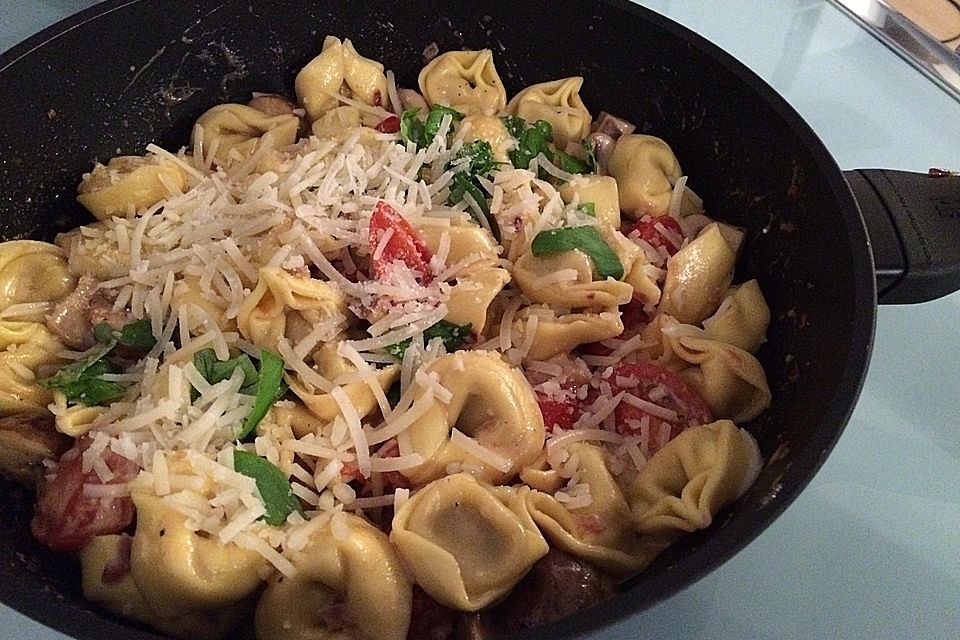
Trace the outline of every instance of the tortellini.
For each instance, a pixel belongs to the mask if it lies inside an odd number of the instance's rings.
[[[166,198],[185,190],[188,183],[186,172],[174,163],[154,157],[118,156],[111,159],[107,165],[96,164],[91,173],[85,175],[78,188],[77,200],[99,220],[107,220],[114,216],[125,216],[130,213],[138,213]]]
[[[605,451],[599,446],[586,443],[573,443],[567,448],[571,457],[577,456],[581,482],[589,486],[591,498],[590,505],[569,509],[550,495],[536,490],[520,489],[533,519],[551,542],[565,551],[586,559],[617,576],[626,576],[638,571],[648,564],[660,549],[646,545],[633,529],[630,505],[607,466]]]
[[[88,432],[92,428],[94,420],[106,411],[105,407],[77,404],[69,406],[55,415],[55,427],[58,432],[77,438]],[[55,390],[54,395],[60,394],[62,398],[58,399],[66,406],[66,401],[61,392]]]
[[[97,536],[79,552],[82,572],[82,589],[84,597],[123,617],[145,623],[180,640],[219,640],[226,637],[244,616],[244,611],[248,606],[246,602],[240,602],[220,608],[210,610],[181,612],[168,616],[159,614],[150,607],[132,575],[128,572],[118,576],[112,575],[109,568],[116,564],[118,556],[128,552],[122,548],[130,542],[120,535]]]
[[[634,526],[652,540],[658,540],[665,546],[685,533],[707,528],[720,510],[742,495],[754,481],[759,473],[762,463],[758,447],[752,436],[729,421],[722,420],[711,424],[690,427],[660,449],[639,472],[628,491]]]
[[[436,480],[419,491],[401,506],[394,517],[390,537],[419,585],[432,597],[445,606],[464,611],[476,611],[491,604],[507,594],[537,560],[547,553],[549,547],[528,513],[523,500],[513,488],[488,486],[467,473],[459,473]]]
[[[719,226],[715,223],[706,227],[697,237],[669,259],[667,263],[667,272],[660,310],[686,324],[699,324],[716,311],[733,279],[736,255],[721,233]]]
[[[620,137],[617,142],[608,164],[608,173],[615,178],[618,186],[621,211],[632,219],[640,219],[643,215],[660,216],[668,212],[673,190],[673,186],[682,175],[679,163],[669,146],[662,140],[653,136],[638,134],[627,134]]]
[[[679,372],[680,376],[703,397],[715,416],[740,422],[753,419],[769,406],[772,396],[762,365],[750,353],[730,344],[713,340],[701,329],[680,323],[665,314],[660,314],[644,331],[650,345],[643,352],[644,356]]]
[[[69,269],[73,275],[88,274],[100,282],[128,275],[129,271],[128,261],[130,257],[129,252],[121,250],[117,245],[97,241],[98,239],[84,236],[78,229],[59,234],[55,237],[55,244],[62,249],[66,257]],[[92,223],[89,228],[98,229],[102,228],[104,223]]]
[[[286,337],[295,343],[307,334],[312,327],[322,322],[342,318],[344,323],[349,312],[345,295],[332,283],[311,278],[294,275],[280,268],[262,267],[259,272],[257,287],[241,305],[238,315],[238,326],[242,335],[255,344],[275,351],[280,340]]]
[[[530,124],[543,119],[551,124],[553,131],[553,140],[557,147],[562,150],[570,143],[579,141],[589,134],[592,118],[578,93],[584,81],[582,77],[571,77],[529,86],[513,97],[507,107],[507,112],[520,117]]]
[[[621,224],[621,215],[617,182],[613,177],[590,174],[580,176],[559,186],[558,190],[565,203],[571,204],[575,201],[580,204],[587,203],[593,203],[598,226],[613,229],[619,229]]]
[[[163,503],[163,499],[140,487],[131,487],[131,495],[137,512],[137,524],[130,555],[130,573],[147,606],[162,619],[181,616],[187,612],[215,610],[241,601],[255,592],[261,585],[261,573],[267,561],[257,552],[242,548],[233,543],[224,544],[215,538],[202,536],[186,527],[187,517]]]
[[[535,303],[548,304],[563,308],[578,309],[591,309],[616,307],[629,301],[633,293],[632,287],[628,284],[611,278],[600,280],[594,278],[592,259],[588,255],[578,250],[573,250],[556,254],[543,256],[534,256],[532,252],[525,253],[515,262],[513,275],[520,289]],[[576,271],[576,280],[572,281],[553,282],[545,286],[538,285],[538,280],[562,270]]]
[[[693,336],[680,336],[675,339],[674,353],[685,361],[696,365],[679,373],[706,401],[715,416],[730,419],[738,423],[752,420],[770,405],[772,397],[762,365],[749,353],[734,346]]]
[[[716,313],[702,322],[708,338],[729,344],[750,353],[755,353],[764,341],[770,318],[770,311],[760,289],[758,282],[754,279],[730,288]]]
[[[471,332],[479,335],[484,332],[489,306],[511,278],[510,273],[497,265],[497,244],[488,231],[475,225],[452,225],[448,227],[425,227],[420,231],[423,241],[434,254],[438,252],[445,236],[448,247],[446,263],[454,265],[472,257],[478,258],[456,274],[456,284],[450,288],[446,321],[459,325],[471,324]]]
[[[383,64],[359,55],[349,39],[341,40],[333,36],[326,36],[321,53],[300,70],[295,80],[295,92],[311,121],[316,121],[327,112],[341,104],[338,96],[343,95],[372,106],[379,106],[387,100],[387,86]]]
[[[452,393],[449,402],[434,401],[427,411],[410,426],[409,433],[412,451],[423,456],[425,462],[401,472],[415,485],[421,485],[444,476],[452,463],[471,462],[486,481],[497,483],[503,482],[514,476],[538,456],[543,446],[545,435],[544,425],[534,392],[522,374],[493,354],[477,351],[468,351],[442,356],[425,368],[425,372]],[[504,466],[497,468],[459,448],[450,438],[454,427],[503,459]],[[427,392],[427,388],[417,386],[414,403]]]
[[[633,299],[642,301],[645,306],[650,307],[659,303],[661,296],[661,290],[657,282],[657,270],[650,271],[652,266],[644,251],[637,245],[615,228],[607,228],[601,233],[604,239],[617,256],[623,266],[625,273],[623,282],[633,288]]]
[[[287,374],[286,377],[291,389],[314,415],[329,423],[342,413],[339,404],[330,392],[309,389],[298,376]],[[356,365],[336,353],[340,342],[346,338],[346,334],[341,334],[333,340],[319,347],[313,354],[317,372],[331,383],[339,376],[357,371]],[[341,388],[361,418],[365,417],[379,406],[374,392],[369,383],[364,381],[354,381],[342,385]],[[376,371],[374,384],[378,385],[384,392],[399,378],[400,370],[399,365],[388,365]],[[295,432],[302,436],[307,431],[299,432],[295,425]]]
[[[37,372],[43,365],[58,365],[64,363],[59,353],[64,349],[59,340],[42,323],[0,320],[0,414],[19,413],[35,413],[44,411],[53,400],[53,392],[40,384],[41,375]]]
[[[286,115],[270,116],[255,108],[239,104],[222,104],[213,107],[199,117],[193,131],[192,145],[196,146],[201,145],[205,156],[212,153],[217,165],[229,165],[233,159],[242,159],[252,154],[259,144],[269,149],[277,149],[290,145],[296,140],[299,124],[297,116],[290,114]]]
[[[461,131],[465,131],[463,139],[465,145],[478,140],[482,140],[490,143],[493,158],[496,162],[509,163],[508,153],[514,143],[501,118],[481,113],[473,113],[464,117],[459,126]]]
[[[541,315],[529,307],[518,313],[513,325],[513,342],[521,344],[530,343],[527,360],[547,360],[558,355],[569,352],[577,346],[618,336],[623,332],[624,327],[618,311],[611,309],[601,311],[597,313],[575,313],[560,315]],[[535,325],[529,320],[532,315],[538,315]],[[533,337],[528,337],[532,331]]]
[[[493,115],[502,111],[506,105],[506,91],[495,68],[492,51],[488,49],[477,51],[450,51],[437,56],[420,71],[418,82],[422,95],[430,105],[439,104],[450,107],[464,114],[479,113]]]
[[[312,123],[311,130],[313,135],[322,138],[334,139],[341,142],[354,135],[358,127],[365,127],[359,129],[361,138],[367,141],[371,140],[374,133],[372,127],[376,126],[383,117],[378,114],[372,114],[351,105],[345,105],[330,109]]]
[[[17,304],[49,303],[58,301],[67,295],[76,284],[76,278],[70,273],[62,249],[49,243],[27,240],[20,240],[0,243],[0,313]],[[31,314],[17,314],[17,319],[25,321],[44,322],[44,312]]]
[[[269,581],[257,605],[255,623],[257,638],[275,640],[310,640],[326,638],[349,640],[404,640],[407,636],[412,604],[412,588],[396,551],[391,545],[386,535],[359,517],[340,513],[313,535],[303,550],[296,553],[293,563],[298,572],[292,577],[276,576]],[[336,620],[337,626],[327,628],[326,620]]]

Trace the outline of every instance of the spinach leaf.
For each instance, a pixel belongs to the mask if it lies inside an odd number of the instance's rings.
[[[261,349],[261,365],[256,389],[255,402],[242,427],[237,437],[241,440],[253,432],[275,402],[285,394],[288,388],[283,379],[284,363],[282,358],[265,349]]]
[[[435,338],[441,338],[447,351],[452,352],[461,347],[470,336],[472,324],[459,325],[442,320],[423,331],[424,344],[428,343]],[[386,347],[385,351],[401,360],[405,352],[412,342],[412,338],[408,338],[400,342]]]
[[[279,526],[283,524],[288,516],[295,511],[304,514],[303,510],[297,498],[293,493],[289,480],[279,468],[267,460],[253,453],[241,450],[235,450],[233,455],[234,459],[234,470],[255,480],[257,488],[263,501],[266,512],[263,518],[267,523],[273,526]]]
[[[553,138],[552,126],[546,121],[538,120],[529,128],[525,129],[518,139],[518,147],[507,154],[515,168],[527,169],[532,159],[542,152],[549,160],[552,156],[549,144]]]
[[[119,373],[123,370],[119,365],[107,358],[118,344],[144,351],[148,350],[156,344],[156,338],[152,335],[149,319],[142,319],[126,325],[119,331],[114,330],[106,323],[100,323],[94,327],[94,336],[101,344],[84,358],[60,369],[55,375],[40,381],[41,385],[47,388],[61,391],[69,402],[92,406],[106,405],[123,397],[126,387],[120,383],[104,379],[102,375]]]
[[[419,147],[423,138],[424,132],[424,125],[418,118],[419,109],[415,108],[411,108],[404,111],[401,116],[400,129],[400,139],[406,142],[412,141]]]
[[[437,104],[433,104],[425,120],[421,147],[427,147],[432,143],[438,132],[444,116],[448,114],[451,116],[453,125],[463,119],[463,114],[451,108]],[[452,132],[452,125],[450,130]]]
[[[218,359],[213,349],[204,349],[194,354],[194,366],[205,380],[212,385],[230,378],[237,367],[242,368],[244,375],[244,381],[240,389],[240,394],[255,395],[260,375],[250,357],[246,354],[224,361]]]
[[[531,250],[534,256],[551,255],[575,249],[579,249],[588,255],[601,278],[613,277],[618,280],[624,276],[624,269],[617,255],[603,239],[595,226],[581,226],[547,230],[538,233],[531,244]]]

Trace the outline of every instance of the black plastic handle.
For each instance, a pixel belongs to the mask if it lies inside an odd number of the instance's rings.
[[[960,290],[960,176],[934,170],[927,174],[879,169],[860,169],[843,172],[863,213],[873,251],[879,303],[884,304],[900,304],[926,302]]]

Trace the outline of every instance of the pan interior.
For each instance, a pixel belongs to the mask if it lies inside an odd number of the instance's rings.
[[[817,470],[840,433],[857,397],[869,354],[875,299],[869,250],[859,213],[832,159],[799,117],[761,80],[707,42],[655,14],[628,3],[539,0],[517,3],[482,0],[451,5],[437,0],[418,3],[417,11],[404,11],[400,2],[365,2],[361,12],[353,2],[182,1],[174,9],[163,0],[105,2],[33,38],[0,58],[0,91],[13,97],[4,110],[15,126],[0,131],[0,236],[46,238],[90,219],[73,199],[80,174],[116,154],[140,154],[151,141],[171,150],[183,145],[197,116],[216,103],[248,100],[251,90],[291,94],[295,72],[317,53],[325,33],[352,38],[358,50],[396,72],[399,85],[415,87],[424,46],[435,41],[441,50],[491,48],[510,96],[528,84],[574,75],[586,78],[581,95],[595,116],[601,109],[637,122],[639,131],[663,138],[672,146],[693,189],[704,198],[709,215],[747,228],[748,237],[737,280],[758,277],[773,314],[767,342],[759,354],[774,394],[773,407],[750,426],[768,462],[755,486],[709,529],[675,544],[611,602],[525,635],[547,638],[577,636],[648,606],[695,581],[755,537],[790,503]],[[0,599],[45,624],[80,638],[108,637],[112,632],[133,640],[159,637],[92,609],[80,596],[78,570],[73,560],[41,550],[28,533],[32,497],[4,483],[0,539]]]

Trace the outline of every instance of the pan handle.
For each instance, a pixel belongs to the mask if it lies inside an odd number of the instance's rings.
[[[927,174],[881,169],[858,169],[844,172],[863,214],[873,252],[879,304],[901,304],[926,302],[960,290],[960,176],[933,169]]]

